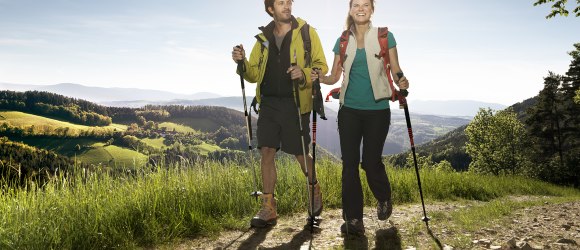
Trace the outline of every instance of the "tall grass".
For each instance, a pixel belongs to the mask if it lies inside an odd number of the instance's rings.
[[[81,171],[76,171],[74,177],[56,179],[42,188],[14,189],[3,183],[3,192],[0,196],[0,249],[126,248],[153,245],[184,237],[192,237],[211,234],[224,229],[247,227],[249,219],[259,209],[259,204],[249,194],[255,190],[251,168],[234,162],[219,163],[215,162],[195,163],[179,162],[152,170],[141,170],[122,177],[116,177],[100,172],[85,174]],[[445,173],[426,169],[421,171],[424,191],[428,199],[439,200],[471,199],[486,200],[511,195],[579,196],[578,190],[564,188],[524,178],[483,176],[466,173]],[[299,212],[305,213],[307,204],[306,181],[295,160],[283,159],[278,161],[278,179],[276,195],[278,202],[278,212],[282,215]],[[317,163],[317,174],[320,181],[326,207],[341,207],[341,167],[339,163],[323,160]],[[418,201],[417,181],[413,169],[394,169],[389,167],[388,171],[393,189],[394,200],[398,203]],[[365,185],[365,202],[371,206],[375,202],[369,190]],[[259,164],[254,163],[259,180]]]

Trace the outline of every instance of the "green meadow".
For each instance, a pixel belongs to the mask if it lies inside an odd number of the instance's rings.
[[[75,124],[35,115],[16,111],[0,111],[0,115],[2,123],[7,123],[12,126],[29,128],[33,127],[37,132],[49,131],[53,131],[59,128],[68,128],[68,135],[78,135],[82,131],[90,131],[94,130],[107,131],[126,131],[127,126],[119,124],[114,124],[104,127],[94,127]]]
[[[163,122],[159,124],[159,128],[164,128],[168,131],[175,131],[181,133],[187,134],[188,133],[192,133],[194,134],[199,133],[196,130],[189,126],[178,124],[170,122]]]

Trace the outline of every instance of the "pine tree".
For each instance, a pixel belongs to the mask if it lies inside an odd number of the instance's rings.
[[[574,44],[576,50],[569,53],[573,58],[570,68],[565,76],[557,75],[551,72],[545,79],[544,86],[538,97],[538,103],[528,111],[529,116],[526,122],[529,126],[529,133],[534,141],[534,159],[538,164],[538,174],[543,179],[557,183],[579,185],[580,167],[580,116],[580,104],[573,102],[580,85],[580,44]]]

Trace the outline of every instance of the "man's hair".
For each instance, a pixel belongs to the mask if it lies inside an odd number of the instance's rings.
[[[268,9],[270,6],[273,10],[274,8],[274,4],[276,0],[264,0],[265,10],[272,18],[273,16],[273,14],[268,11]],[[292,1],[293,3],[293,0]]]

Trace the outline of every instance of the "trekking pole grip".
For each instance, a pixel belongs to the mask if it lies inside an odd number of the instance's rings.
[[[405,97],[407,97],[409,93],[407,89],[401,89],[400,91],[401,92],[399,93]],[[401,79],[404,75],[403,72],[400,72],[396,73],[396,74],[400,81],[400,77]]]
[[[237,69],[239,74],[242,79],[245,72],[245,64],[244,59],[240,59],[242,60],[237,61]],[[244,83],[242,80],[241,85],[242,83],[242,88],[244,88]],[[241,49],[242,49],[241,46],[236,46],[236,48]]]

